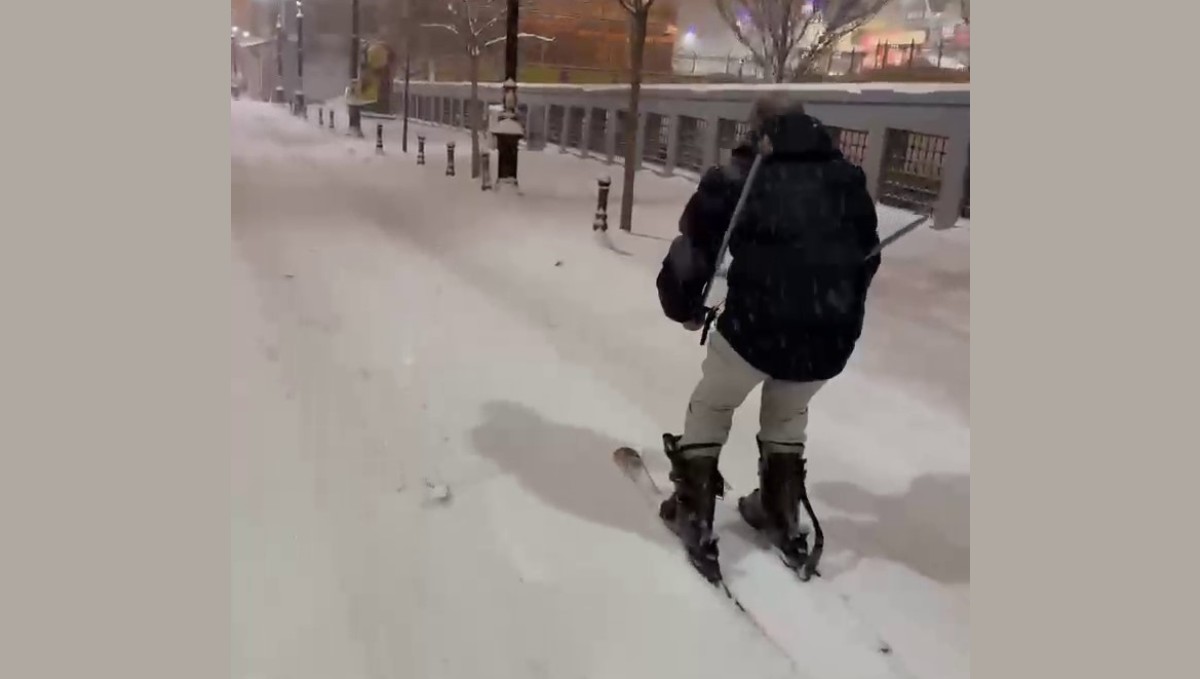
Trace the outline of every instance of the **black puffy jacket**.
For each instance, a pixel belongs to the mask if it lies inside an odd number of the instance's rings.
[[[772,151],[764,162],[729,244],[733,260],[728,275],[728,293],[716,328],[747,362],[775,379],[799,381],[827,380],[842,372],[862,331],[867,291],[881,260],[865,257],[879,243],[876,212],[861,169],[844,159],[819,121],[801,113],[769,120],[762,129],[771,141]],[[703,315],[700,294],[714,267],[718,251],[753,158],[754,139],[735,151],[729,165],[708,170],[680,219],[680,236],[672,245],[658,278],[658,291],[665,314],[677,322],[692,321]]]

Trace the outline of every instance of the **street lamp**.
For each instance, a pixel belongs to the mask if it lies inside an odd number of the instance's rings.
[[[233,26],[231,30],[231,93],[235,99],[239,97],[237,55],[237,44],[238,26]]]
[[[278,80],[273,99],[277,103],[285,103],[285,94],[283,85],[284,79],[283,61],[284,43],[282,14],[278,14],[275,27],[276,35],[276,51],[277,73]]]
[[[402,153],[408,153],[410,88],[411,68],[411,46],[413,35],[411,19],[411,0],[405,0],[403,17],[405,29],[404,44],[405,53],[404,58],[404,97],[402,135]]]
[[[306,112],[305,95],[303,91],[303,70],[304,58],[303,37],[304,33],[303,28],[303,20],[304,18],[301,5],[301,0],[296,0],[297,59],[297,89],[294,96],[296,114],[299,115]]]
[[[496,190],[505,185],[518,186],[518,148],[519,140],[524,137],[524,131],[517,114],[518,41],[519,11],[519,0],[507,0],[505,55],[505,78],[503,96],[503,109],[498,117],[497,124],[493,131],[497,146],[497,169]]]
[[[352,14],[350,66],[350,86],[347,91],[348,122],[350,134],[362,138],[360,107],[357,102],[359,88],[355,87],[359,77],[359,0],[352,0],[351,7]]]
[[[698,55],[696,49],[697,35],[694,29],[689,29],[684,35],[682,40],[683,46],[692,52],[691,74],[696,74]]]

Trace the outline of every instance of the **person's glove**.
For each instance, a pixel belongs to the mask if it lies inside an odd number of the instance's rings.
[[[716,312],[712,309],[703,309],[699,314],[692,319],[681,324],[687,331],[693,331],[702,330],[709,321],[710,317],[715,320]]]

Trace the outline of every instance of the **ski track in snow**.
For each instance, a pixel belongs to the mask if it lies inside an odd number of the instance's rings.
[[[888,250],[869,304],[868,327],[851,367],[814,399],[810,435],[810,491],[828,537],[821,586],[836,590],[893,650],[893,665],[854,652],[835,624],[788,620],[803,584],[781,582],[767,555],[731,538],[721,558],[761,620],[777,621],[769,641],[692,572],[636,491],[613,467],[610,454],[621,444],[641,450],[651,470],[662,479],[661,432],[677,430],[703,354],[696,337],[662,319],[652,282],[692,182],[641,173],[634,236],[615,231],[621,188],[614,182],[608,248],[591,231],[597,177],[621,170],[552,149],[521,155],[522,195],[485,193],[470,179],[469,144],[461,132],[413,124],[408,157],[399,152],[399,122],[385,121],[385,156],[374,155],[374,120],[363,118],[365,140],[346,138],[342,108],[335,133],[264,103],[232,101],[233,593],[233,676],[238,679],[357,677],[656,677],[969,677],[969,276],[967,231],[917,231]],[[736,496],[755,486],[756,393],[739,413],[721,464]],[[443,176],[447,139],[458,141],[458,177]],[[881,207],[881,234],[900,227],[910,215]],[[415,166],[416,134],[427,135],[427,167]],[[718,516],[718,531],[737,530],[734,516]]]

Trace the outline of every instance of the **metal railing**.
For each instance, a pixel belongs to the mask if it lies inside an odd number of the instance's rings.
[[[582,150],[584,116],[587,110],[581,107],[573,106],[566,110],[568,114],[566,132],[566,147],[571,149]]]
[[[677,160],[677,167],[699,173],[704,170],[704,153],[703,149],[709,121],[691,116],[681,115],[678,119],[677,143],[679,148]]]
[[[643,162],[658,165],[665,168],[669,143],[670,145],[668,122],[663,115],[653,112],[647,112],[645,116],[645,127],[642,158]]]
[[[867,143],[869,135],[867,131],[827,125],[835,145],[849,161],[860,166],[864,164],[866,155]]]
[[[604,154],[607,150],[607,143],[606,136],[609,111],[603,108],[592,107],[589,122],[587,147],[589,152],[599,154]]]
[[[548,143],[563,145],[563,133],[565,110],[563,106],[559,105],[550,105],[548,108],[548,114],[546,139]]]

